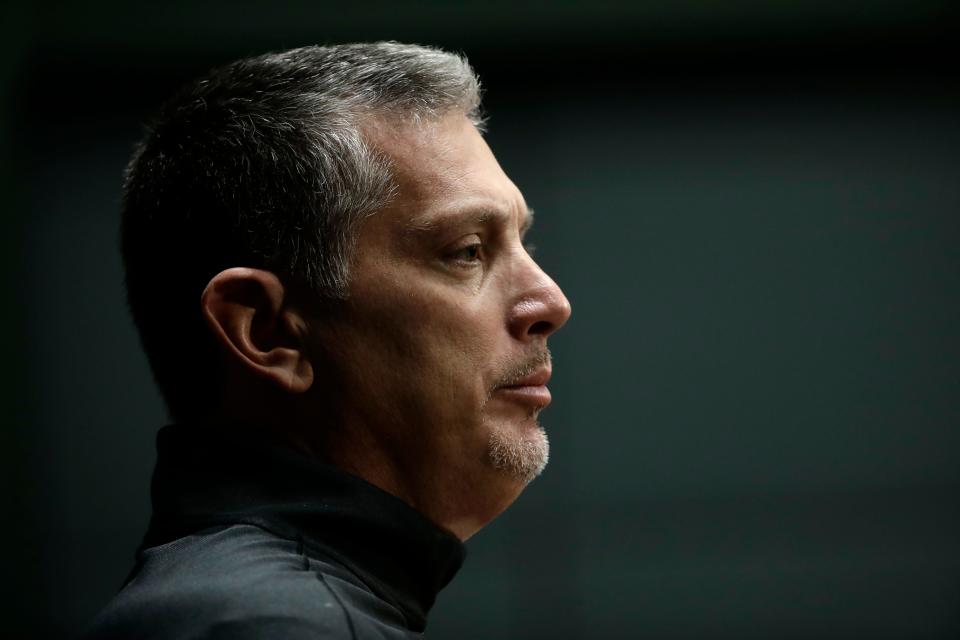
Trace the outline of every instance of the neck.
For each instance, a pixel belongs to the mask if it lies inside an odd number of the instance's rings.
[[[358,423],[328,431],[323,443],[319,448],[304,441],[297,447],[316,458],[346,471],[397,497],[418,511],[440,528],[465,541],[505,510],[518,496],[526,484],[505,473],[486,466],[486,461],[480,461],[474,466],[451,466],[448,460],[441,460],[444,464],[436,464],[441,457],[428,450],[418,450],[413,458],[408,448],[397,450],[387,439]]]
[[[472,465],[451,465],[440,452],[395,445],[395,439],[370,426],[362,417],[342,411],[320,413],[310,409],[304,398],[282,398],[277,402],[250,403],[251,395],[240,401],[224,403],[233,409],[219,411],[211,422],[229,425],[229,429],[254,431],[320,462],[339,468],[398,498],[418,511],[439,528],[465,541],[495,518],[515,500],[526,484],[504,472],[495,470],[484,459]],[[258,404],[260,408],[247,410],[250,404]],[[336,405],[329,401],[327,408]]]

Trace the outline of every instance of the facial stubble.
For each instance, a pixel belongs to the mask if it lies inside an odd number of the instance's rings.
[[[545,468],[549,460],[549,441],[545,431],[538,421],[541,408],[534,408],[528,414],[526,419],[533,423],[531,428],[521,436],[505,425],[498,425],[492,430],[488,444],[488,457],[492,466],[526,484],[538,476]],[[545,347],[520,365],[510,368],[493,387],[488,395],[488,402],[496,388],[513,384],[551,362],[551,354]]]

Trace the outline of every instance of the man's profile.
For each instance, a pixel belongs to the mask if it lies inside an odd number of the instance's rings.
[[[234,62],[192,83],[163,106],[129,165],[125,187],[122,239],[129,305],[156,379],[175,424],[160,430],[152,490],[153,516],[132,574],[87,634],[92,638],[406,638],[424,631],[428,609],[464,560],[463,542],[508,507],[548,461],[548,444],[537,414],[550,402],[548,337],[568,319],[571,306],[555,283],[539,268],[522,244],[533,215],[482,139],[478,80],[465,59],[434,49],[393,42],[304,48]]]

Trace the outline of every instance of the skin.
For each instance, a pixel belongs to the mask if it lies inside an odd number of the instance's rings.
[[[506,388],[528,374],[548,375],[547,338],[570,317],[570,302],[524,249],[523,236],[533,219],[518,188],[506,176],[480,134],[462,114],[451,113],[434,121],[398,125],[395,121],[374,121],[365,132],[368,142],[391,159],[398,189],[390,204],[362,223],[356,245],[348,299],[332,308],[312,309],[268,272],[231,268],[213,279],[202,297],[205,315],[231,366],[221,410],[225,419],[241,417],[272,423],[299,447],[394,494],[461,539],[469,537],[513,502],[531,477],[498,466],[491,456],[491,439],[546,448],[536,414],[550,401],[542,386]]]

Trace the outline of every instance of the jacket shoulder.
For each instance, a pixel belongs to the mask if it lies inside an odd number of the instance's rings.
[[[352,638],[354,634],[349,617],[341,602],[321,576],[311,570],[296,541],[285,539],[253,525],[235,525],[201,532],[142,551],[134,576],[100,614],[84,637],[89,640],[105,640],[115,638],[171,639],[176,638],[216,639],[303,638]]]

